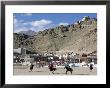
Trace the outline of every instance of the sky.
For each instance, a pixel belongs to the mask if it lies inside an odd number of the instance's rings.
[[[14,32],[16,33],[22,31],[26,31],[31,30],[36,32],[45,30],[46,29],[52,28],[56,27],[60,25],[68,25],[73,24],[78,21],[80,20],[85,16],[89,16],[91,18],[97,18],[97,14],[95,13],[15,13],[13,14],[14,28]]]

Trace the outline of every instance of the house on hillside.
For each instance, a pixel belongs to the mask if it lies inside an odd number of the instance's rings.
[[[84,52],[81,56],[80,61],[82,62],[89,63],[94,62],[92,63],[97,64],[97,51],[95,51],[93,52],[88,54],[84,54]]]
[[[22,54],[26,54],[26,48],[16,48],[18,49],[14,49],[13,52],[16,53]]]
[[[94,64],[97,64],[97,51],[95,51],[93,52],[88,54],[87,56],[87,60],[90,62],[94,62]]]

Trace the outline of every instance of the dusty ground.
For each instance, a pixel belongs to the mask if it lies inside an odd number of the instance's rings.
[[[32,72],[29,72],[29,67],[14,67],[14,69],[13,74],[16,75],[67,75],[65,73],[66,71],[67,70],[61,67],[58,67],[56,71],[55,70],[54,74],[51,73],[47,67],[41,68],[36,68],[35,66]],[[97,69],[95,66],[94,68],[90,73],[90,71],[88,67],[75,67],[74,66],[72,75],[97,75]],[[69,75],[71,75],[69,71],[68,74]]]

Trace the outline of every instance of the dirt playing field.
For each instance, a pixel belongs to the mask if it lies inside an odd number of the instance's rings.
[[[17,67],[18,66],[14,67],[13,74],[15,75],[66,75],[66,71],[67,70],[62,67],[57,67],[57,70],[53,73],[55,74],[52,74],[52,71],[51,73],[47,67],[39,68],[33,67],[35,68],[31,71],[33,72],[29,72],[29,67],[25,67],[21,66]],[[94,68],[90,73],[90,71],[89,67],[73,67],[73,70],[72,75],[97,75],[97,69],[95,66]],[[68,70],[68,74],[67,75],[71,75],[71,74]]]

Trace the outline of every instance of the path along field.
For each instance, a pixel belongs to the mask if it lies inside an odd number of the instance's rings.
[[[62,67],[57,67],[57,70],[53,73],[55,74],[53,74],[49,71],[48,67],[45,67],[41,68],[43,67],[40,68],[34,67],[32,72],[29,72],[29,67],[19,66],[14,66],[13,73],[15,75],[66,75],[65,73],[66,71],[67,70]],[[72,75],[97,75],[97,69],[95,66],[94,68],[90,73],[90,71],[89,67],[73,67],[73,71]],[[69,71],[67,75],[70,75],[72,74],[70,73]]]

